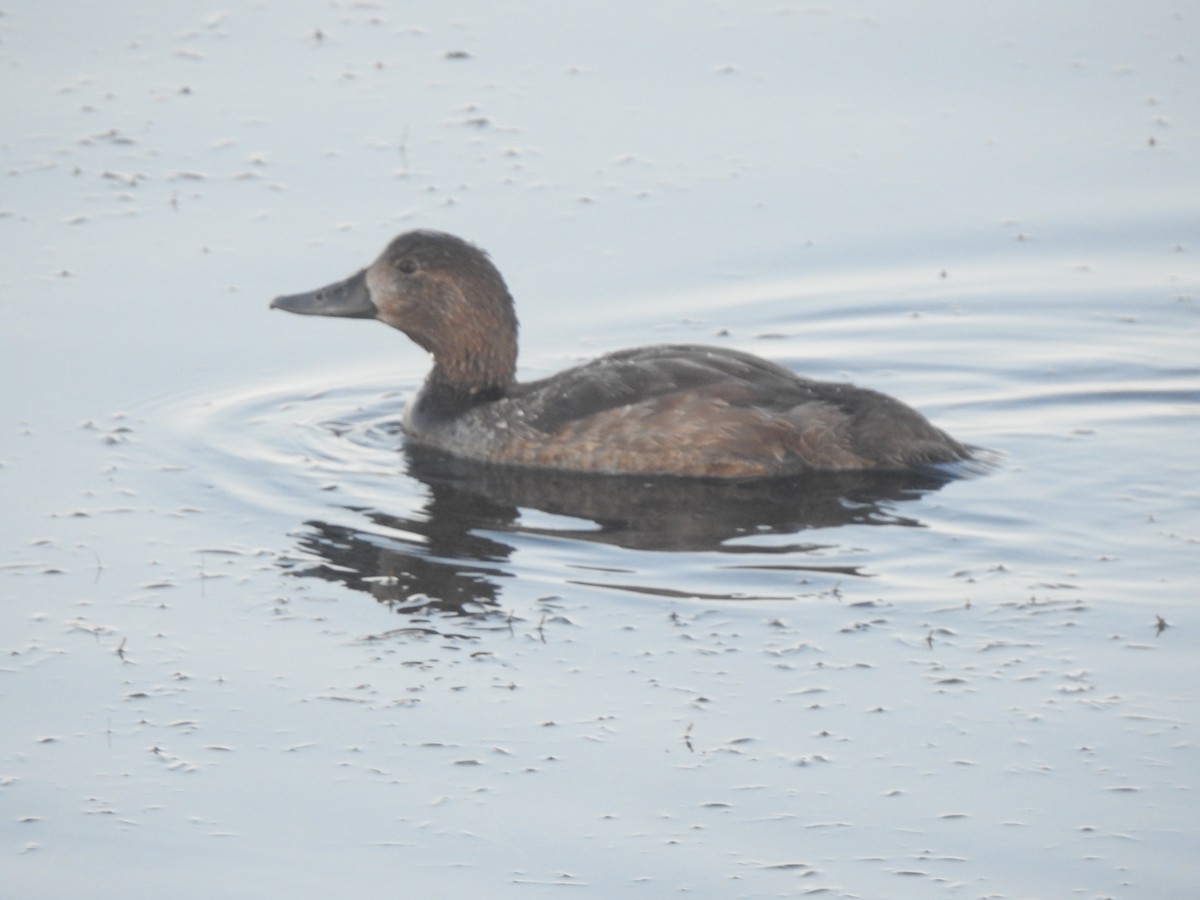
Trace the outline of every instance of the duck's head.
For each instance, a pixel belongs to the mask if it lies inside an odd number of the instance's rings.
[[[508,388],[515,378],[517,347],[517,320],[510,295],[500,273],[481,249],[453,235],[420,229],[396,237],[369,267],[346,279],[314,291],[274,298],[270,306],[298,314],[356,318],[373,318],[399,329],[434,356],[435,366],[432,378],[474,392]]]

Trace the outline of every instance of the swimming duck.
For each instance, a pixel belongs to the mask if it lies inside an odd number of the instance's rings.
[[[751,354],[730,349],[695,345],[658,345],[618,351],[535,382],[516,381],[518,321],[507,285],[487,254],[469,242],[446,233],[420,229],[397,236],[368,268],[320,290],[275,298],[270,306],[298,314],[377,319],[399,330],[432,355],[433,369],[405,412],[404,427],[410,440],[476,461],[589,472],[739,478],[783,476],[814,470],[901,470],[970,458],[969,449],[929,423],[921,414],[885,394],[851,385],[811,380]]]

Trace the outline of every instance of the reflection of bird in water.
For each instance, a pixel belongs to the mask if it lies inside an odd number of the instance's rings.
[[[812,473],[779,479],[681,479],[626,475],[595,475],[478,463],[417,445],[405,445],[409,473],[431,488],[430,515],[441,512],[479,524],[480,515],[494,518],[486,528],[538,533],[540,529],[525,525],[504,527],[495,517],[498,511],[515,521],[520,507],[579,520],[545,532],[640,550],[742,552],[740,545],[726,545],[731,539],[766,534],[791,534],[806,530],[854,524],[919,525],[889,509],[890,502],[913,499],[946,483],[948,477],[931,472]],[[783,548],[754,547],[753,552],[785,552]],[[790,546],[790,550],[807,549],[812,545]]]
[[[729,349],[687,345],[660,345],[616,352],[542,380],[523,384],[516,381],[517,321],[511,297],[498,270],[483,251],[450,234],[418,230],[397,237],[370,267],[339,283],[308,293],[276,298],[271,306],[302,314],[378,319],[402,331],[434,356],[434,368],[404,418],[409,439],[465,458],[559,470],[736,478],[781,476],[815,470],[901,470],[968,459],[971,452],[915,411],[887,395],[849,385],[810,380],[753,355]]]
[[[306,559],[285,562],[294,574],[335,581],[368,593],[402,613],[414,614],[438,611],[462,616],[495,607],[515,548],[527,537],[544,537],[601,543],[636,551],[705,552],[739,555],[739,570],[813,572],[853,577],[863,575],[858,567],[822,562],[836,546],[825,533],[823,543],[767,541],[771,537],[848,525],[921,526],[896,508],[942,486],[948,478],[931,473],[886,472],[816,473],[773,480],[686,479],[581,474],[478,463],[412,444],[404,446],[410,475],[428,487],[428,498],[420,510],[398,515],[375,509],[351,510],[362,523],[310,521],[299,542]],[[667,596],[691,596],[688,591],[636,585],[633,569],[623,575],[621,590]]]

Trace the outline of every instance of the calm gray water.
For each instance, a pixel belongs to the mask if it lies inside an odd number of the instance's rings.
[[[0,18],[5,179],[0,202],[3,540],[0,544],[0,873],[12,896],[395,896],[551,897],[573,889],[598,896],[1169,897],[1194,888],[1197,676],[1194,640],[1200,510],[1194,449],[1200,442],[1200,150],[1196,10],[1186,3],[803,5],[664,1],[619,16],[605,3],[195,5],[11,4]],[[395,233],[418,226],[454,231],[489,249],[519,301],[526,378],[634,343],[697,341],[751,350],[808,375],[886,390],[988,453],[979,471],[951,480],[816,479],[782,491],[546,478],[500,479],[441,465],[405,448],[395,425],[428,360],[400,334],[372,322],[301,319],[267,311],[270,297],[322,285],[364,266]]]

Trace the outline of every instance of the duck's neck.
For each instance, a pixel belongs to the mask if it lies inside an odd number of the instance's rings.
[[[501,376],[496,370],[473,372],[462,367],[445,365],[443,360],[435,359],[435,363],[425,382],[424,392],[457,406],[467,406],[499,399],[507,395],[515,380],[515,365]]]
[[[432,395],[466,405],[493,400],[506,395],[515,383],[517,358],[518,326],[512,300],[499,274],[490,269],[465,285],[459,282],[443,286],[438,299],[437,319],[431,324],[418,318],[401,326],[414,341],[431,353],[435,363],[426,383],[426,391]]]
[[[434,348],[434,366],[427,379],[427,384],[439,393],[449,396],[456,395],[471,402],[496,399],[507,394],[515,382],[517,351],[515,322],[490,329],[476,322],[455,336],[450,347]]]

